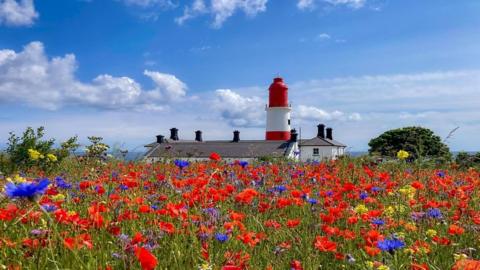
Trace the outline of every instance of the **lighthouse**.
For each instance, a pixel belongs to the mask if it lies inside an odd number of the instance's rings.
[[[270,141],[279,140],[290,140],[290,114],[291,108],[288,102],[288,86],[284,83],[282,78],[276,77],[269,88],[269,103],[266,107],[267,116],[266,129],[266,140]]]

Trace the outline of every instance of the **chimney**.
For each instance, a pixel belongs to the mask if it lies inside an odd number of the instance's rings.
[[[204,141],[202,139],[202,131],[198,130],[196,131],[195,132],[195,141],[200,142]]]
[[[171,140],[177,141],[179,140],[178,133],[178,129],[176,128],[171,128],[170,131],[171,132],[170,137]]]
[[[157,135],[156,137],[156,141],[159,145],[160,144],[165,142],[164,137],[163,135]]]
[[[334,130],[331,128],[327,128],[326,131],[326,138],[332,140],[333,140],[332,131]]]
[[[325,138],[325,126],[324,124],[320,124],[316,127],[318,128],[317,137],[324,138]]]
[[[233,141],[234,142],[239,142],[240,140],[240,132],[237,130],[236,130],[232,133],[234,134]]]
[[[292,129],[290,133],[290,141],[293,142],[297,142],[298,136],[298,134],[295,129]]]

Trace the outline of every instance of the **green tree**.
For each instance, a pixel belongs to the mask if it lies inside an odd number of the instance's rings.
[[[442,142],[441,138],[433,133],[434,132],[429,129],[421,127],[405,127],[387,131],[377,137],[370,140],[369,144],[369,153],[390,157],[395,157],[399,150],[404,150],[410,153],[410,159],[425,158],[433,158],[450,159],[451,155],[448,146]]]

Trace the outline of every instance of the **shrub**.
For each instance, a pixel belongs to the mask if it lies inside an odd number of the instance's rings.
[[[19,171],[25,171],[33,167],[38,167],[45,171],[49,171],[56,166],[65,158],[78,147],[77,141],[77,137],[73,137],[62,143],[60,148],[58,149],[53,148],[55,141],[54,139],[43,140],[44,134],[44,127],[40,127],[35,130],[29,126],[23,133],[21,137],[11,132],[8,141],[6,153],[2,158],[2,163],[6,164],[6,173],[11,173]]]

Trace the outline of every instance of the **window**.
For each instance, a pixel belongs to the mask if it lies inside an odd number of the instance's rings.
[[[290,119],[288,119],[288,125],[292,124],[291,123]]]
[[[314,156],[318,156],[319,154],[319,148],[313,148],[313,154]]]

